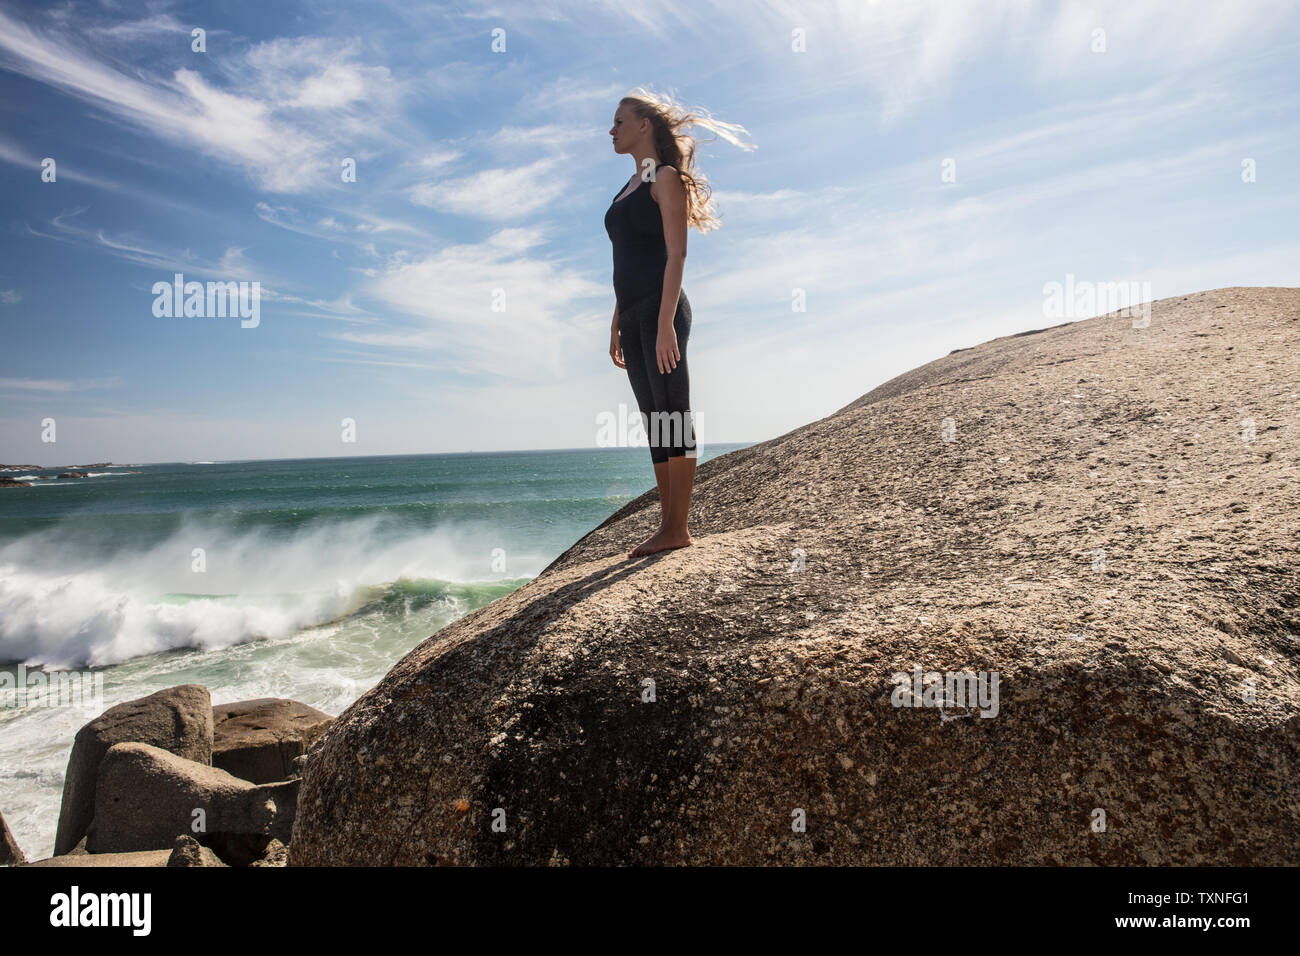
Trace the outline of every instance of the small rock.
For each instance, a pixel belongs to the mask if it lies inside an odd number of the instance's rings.
[[[166,865],[170,867],[223,867],[227,865],[210,849],[200,844],[197,839],[187,834],[182,834],[176,838],[174,845]]]

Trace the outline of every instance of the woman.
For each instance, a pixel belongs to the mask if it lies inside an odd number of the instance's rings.
[[[620,100],[610,132],[615,152],[633,157],[636,172],[613,200],[604,220],[613,247],[615,306],[611,330],[610,354],[615,366],[626,369],[649,442],[661,507],[660,529],[628,553],[631,558],[692,544],[687,524],[697,453],[690,403],[686,349],[693,315],[682,284],[688,225],[705,232],[720,225],[712,213],[709,183],[694,167],[695,140],[679,131],[686,126],[704,127],[747,149],[733,134],[745,128],[683,110],[670,99],[639,88]]]

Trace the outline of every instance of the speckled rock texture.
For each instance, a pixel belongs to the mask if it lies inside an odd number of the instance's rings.
[[[161,748],[187,760],[210,765],[213,739],[213,718],[210,694],[205,686],[191,684],[172,687],[110,708],[81,728],[76,735],[67,766],[55,847],[55,855],[66,855],[87,834],[94,814],[95,792],[101,763],[111,747],[121,742],[139,742]]]
[[[289,854],[290,865],[409,864],[1288,864],[1300,859],[1300,647],[1297,448],[1300,407],[1300,289],[1228,288],[1155,302],[1146,328],[1121,313],[1035,330],[957,351],[888,382],[827,418],[700,466],[692,511],[693,547],[632,560],[624,555],[659,523],[655,491],[629,503],[524,587],[450,625],[417,647],[333,723],[308,755]],[[922,694],[934,706],[908,706],[913,671],[998,674],[996,709]]]
[[[330,715],[298,701],[276,698],[260,698],[213,706],[213,728],[212,765],[242,779],[258,784],[285,780],[297,774],[294,763],[334,719]]]
[[[223,867],[227,865],[210,849],[202,845],[193,837],[187,834],[181,834],[176,838],[166,864],[167,867]]]
[[[238,836],[254,837],[265,847],[270,838],[288,838],[297,801],[299,780],[255,785],[216,768],[182,758],[162,749],[145,744],[126,742],[112,746],[101,763],[96,789],[94,816],[87,837],[86,849],[92,854],[162,849],[173,849],[177,835],[189,833],[198,819],[203,823],[204,842],[224,857],[224,849],[215,842]]]
[[[26,862],[25,856],[15,840],[4,819],[3,814],[0,814],[0,866],[7,866],[16,865]]]

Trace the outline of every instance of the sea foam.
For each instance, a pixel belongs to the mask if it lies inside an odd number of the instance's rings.
[[[497,536],[487,529],[464,526],[425,530],[399,529],[379,516],[307,525],[287,535],[257,530],[237,531],[193,521],[148,548],[90,555],[70,530],[57,527],[0,546],[0,661],[59,667],[100,666],[177,648],[218,649],[253,640],[278,638],[343,617],[374,598],[374,590],[401,581],[489,582],[533,576],[541,568],[542,555],[511,555],[509,573],[493,573],[491,563]]]

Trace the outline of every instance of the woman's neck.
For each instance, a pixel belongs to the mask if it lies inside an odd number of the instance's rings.
[[[634,159],[636,166],[636,173],[647,180],[653,176],[653,172],[660,164],[660,160],[653,150],[642,153],[634,153]]]

